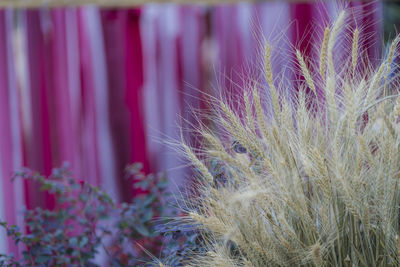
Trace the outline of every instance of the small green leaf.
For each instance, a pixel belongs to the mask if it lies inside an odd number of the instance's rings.
[[[88,238],[85,236],[83,236],[79,243],[79,247],[81,247],[81,248],[85,246],[88,242]]]
[[[153,217],[153,211],[151,210],[149,210],[145,212],[142,218],[143,223],[144,222],[147,222],[151,220]]]
[[[143,225],[139,224],[140,225],[136,225],[135,228],[136,231],[143,236],[147,237],[150,236],[150,233],[148,229]]]
[[[155,200],[157,196],[155,194],[151,194],[147,196],[147,197],[143,202],[143,206],[147,206],[151,204]]]
[[[47,191],[51,189],[52,189],[52,185],[50,183],[46,183],[44,184],[40,187],[41,192],[42,191]]]
[[[43,264],[49,261],[50,259],[50,255],[40,255],[36,257],[36,262],[42,264]]]
[[[76,246],[78,243],[78,241],[76,237],[73,237],[69,239],[69,244],[72,246]]]

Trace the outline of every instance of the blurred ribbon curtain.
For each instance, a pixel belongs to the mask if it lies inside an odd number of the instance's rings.
[[[297,37],[309,32],[310,23],[317,18],[324,20],[335,15],[334,4],[293,4],[273,2],[268,3],[224,5],[212,7],[150,4],[137,9],[101,9],[94,7],[24,10],[0,9],[0,218],[23,227],[21,210],[25,207],[30,208],[40,205],[51,208],[55,204],[51,196],[42,194],[32,184],[11,180],[13,173],[25,165],[48,176],[52,168],[68,161],[75,177],[103,188],[118,200],[127,200],[135,195],[132,187],[123,178],[124,167],[129,163],[142,162],[146,171],[166,171],[173,186],[182,184],[187,175],[183,163],[173,148],[164,145],[161,140],[180,140],[178,125],[188,128],[193,120],[188,105],[198,109],[206,107],[201,93],[211,93],[215,87],[228,91],[237,84],[241,84],[243,75],[261,75],[252,69],[259,69],[255,63],[262,40],[257,33],[263,33],[268,40],[285,48],[286,39],[294,41],[302,51],[312,56],[311,48]],[[380,4],[370,4],[360,9],[367,9],[362,20],[370,25],[366,34],[374,34],[364,46],[375,53],[380,42]],[[11,251],[18,253],[17,248],[6,237],[4,232],[0,230],[0,252]],[[291,60],[287,54],[276,61]],[[272,38],[281,33],[282,41]]]

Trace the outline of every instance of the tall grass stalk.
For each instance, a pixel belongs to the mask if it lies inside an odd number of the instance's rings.
[[[362,38],[362,28],[351,28],[346,13],[342,12],[334,23],[326,28],[320,47],[319,57],[314,61],[305,58],[299,50],[293,49],[297,67],[295,71],[304,77],[304,81],[299,84],[293,81],[292,86],[277,82],[279,77],[272,72],[271,59],[274,49],[272,45],[266,44],[264,59],[265,82],[253,82],[242,96],[246,108],[232,108],[228,100],[216,100],[213,107],[216,114],[214,121],[219,127],[214,131],[202,126],[199,131],[204,141],[204,147],[196,152],[184,144],[184,152],[198,170],[200,198],[190,204],[191,209],[186,219],[199,227],[207,241],[207,252],[189,260],[188,264],[194,266],[400,266],[399,205],[400,201],[399,176],[400,161],[399,154],[400,137],[398,119],[400,112],[400,101],[396,94],[390,94],[398,85],[397,67],[393,65],[398,38],[392,44],[388,58],[375,67],[364,58],[366,54],[360,45]],[[207,170],[216,161],[221,168],[220,174]],[[350,40],[347,53],[337,42],[345,42],[346,38]],[[348,58],[336,63],[338,53],[348,54]],[[227,179],[218,181],[222,174]],[[267,101],[264,96],[269,94],[271,98]]]

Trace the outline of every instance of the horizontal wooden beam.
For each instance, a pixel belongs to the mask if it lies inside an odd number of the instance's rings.
[[[149,3],[166,3],[189,4],[206,4],[211,5],[229,3],[233,3],[240,2],[240,0],[149,0],[84,0],[0,0],[0,8],[8,7],[17,8],[27,8],[50,7],[64,7],[73,6],[96,5],[102,7],[133,7],[138,6]],[[281,0],[250,0],[249,2],[278,1],[283,1]],[[309,2],[306,0],[285,0],[288,2]]]
[[[188,4],[205,4],[210,5],[243,2],[243,0],[0,0],[0,8],[27,8],[50,7],[66,7],[75,6],[96,5],[102,7],[116,8],[121,7],[134,7],[139,6],[150,3],[165,3]],[[321,0],[248,0],[245,2],[271,2],[275,1],[298,2],[317,2]],[[380,0],[381,2],[390,3],[400,4],[400,0]],[[344,0],[349,2],[358,0]]]
[[[0,0],[0,7],[26,8],[49,7],[63,7],[74,6],[95,5],[103,7],[133,7],[138,6],[149,3],[166,3],[189,4],[209,4],[230,3],[239,2],[234,0],[220,0],[218,1],[208,0],[157,0],[145,1],[147,0]]]

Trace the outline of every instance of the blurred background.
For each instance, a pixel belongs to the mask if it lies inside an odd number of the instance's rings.
[[[20,180],[12,181],[13,174],[25,166],[46,175],[54,168],[68,162],[75,178],[105,189],[116,200],[125,201],[135,196],[135,191],[128,180],[124,179],[124,169],[129,163],[142,162],[145,172],[166,172],[172,191],[189,180],[190,175],[184,161],[166,141],[180,140],[180,127],[188,128],[194,120],[191,110],[207,110],[206,94],[233,93],[239,89],[244,76],[258,75],[260,59],[257,55],[263,42],[263,36],[275,46],[285,47],[289,39],[308,56],[313,57],[313,46],[307,45],[306,40],[322,33],[322,29],[311,29],[312,24],[328,21],[337,14],[337,4],[333,1],[313,3],[274,1],[267,2],[206,5],[148,4],[136,7],[116,8],[93,6],[22,9],[4,8],[0,10],[0,219],[23,226],[22,209],[40,206],[51,208],[55,200],[40,192],[34,184]],[[362,44],[372,58],[382,57],[386,40],[394,37],[400,14],[399,3],[389,2],[353,1],[349,4],[358,15],[355,22],[366,26],[363,33],[368,36]],[[12,244],[1,230],[0,239],[0,252],[13,250]],[[289,53],[274,59],[277,63],[291,60]],[[189,131],[184,133],[187,141],[194,140]]]

